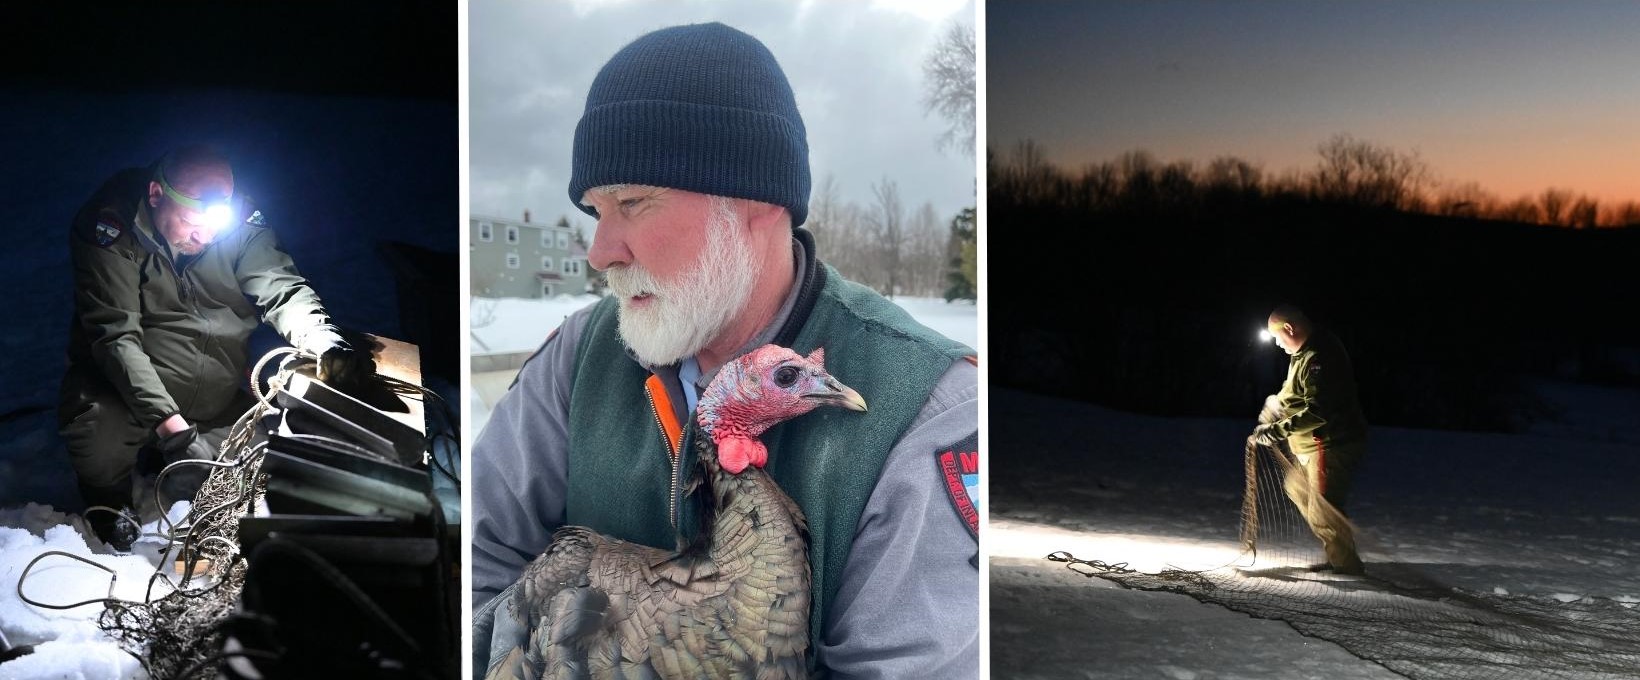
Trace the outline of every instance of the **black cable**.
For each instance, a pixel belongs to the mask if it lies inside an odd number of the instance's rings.
[[[112,596],[119,573],[113,569],[85,557],[58,550],[50,550],[43,552],[28,563],[19,577],[16,589],[16,594],[20,600],[32,606],[45,609],[64,610],[70,609],[85,605],[123,601]],[[23,594],[23,585],[33,567],[42,560],[51,556],[62,556],[72,558],[106,571],[111,574],[107,597],[89,600],[67,605],[55,605],[38,602]]]

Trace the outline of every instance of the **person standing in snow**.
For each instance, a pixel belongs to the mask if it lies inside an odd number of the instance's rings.
[[[588,263],[606,273],[612,296],[567,318],[525,365],[474,443],[472,529],[475,674],[484,674],[497,598],[563,524],[581,525],[621,539],[667,549],[696,523],[700,507],[680,484],[679,452],[690,452],[695,399],[721,366],[749,350],[774,342],[805,354],[823,347],[828,371],[866,396],[871,410],[851,418],[819,416],[783,424],[767,433],[768,470],[807,515],[813,583],[810,661],[840,677],[978,677],[977,514],[960,477],[977,457],[977,372],[972,350],[923,327],[897,306],[819,261],[813,236],[803,228],[810,188],[807,138],[791,87],[767,46],[741,31],[716,23],[665,28],[643,36],[618,51],[596,76],[574,136],[570,201],[599,220]]]
[[[330,382],[348,383],[375,372],[371,357],[346,345],[316,295],[245,197],[235,195],[231,164],[213,148],[190,145],[171,152],[148,167],[124,169],[106,181],[73,218],[69,239],[75,294],[68,352],[69,365],[61,387],[58,420],[85,504],[127,510],[132,504],[132,473],[142,447],[153,447],[167,463],[182,459],[211,459],[231,426],[254,402],[243,389],[248,379],[246,340],[263,319],[298,348],[320,358],[319,375]],[[91,512],[87,518],[98,537],[117,551],[128,551],[137,529],[111,512]],[[204,477],[196,470],[171,492],[188,493]]]
[[[1268,317],[1267,327],[1277,344],[1290,356],[1287,375],[1279,392],[1267,398],[1253,437],[1260,445],[1285,447],[1297,463],[1289,472],[1283,488],[1323,545],[1330,569],[1339,574],[1362,574],[1363,568],[1344,509],[1355,470],[1365,453],[1368,429],[1359,404],[1351,360],[1336,335],[1315,327],[1299,308],[1283,304]]]

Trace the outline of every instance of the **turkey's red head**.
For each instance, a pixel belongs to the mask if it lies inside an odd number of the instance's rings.
[[[749,465],[761,467],[767,462],[767,450],[757,437],[777,423],[805,414],[820,406],[832,405],[858,411],[866,411],[866,403],[858,393],[838,381],[825,371],[823,349],[816,349],[806,358],[787,348],[769,344],[754,350],[723,366],[700,399],[697,410],[699,428],[717,444],[719,464],[727,471],[738,474]]]

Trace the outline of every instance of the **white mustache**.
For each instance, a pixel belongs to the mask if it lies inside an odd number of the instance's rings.
[[[655,294],[661,291],[663,287],[653,276],[640,266],[633,264],[610,268],[606,273],[606,280],[610,287],[620,298],[628,298],[645,294]]]

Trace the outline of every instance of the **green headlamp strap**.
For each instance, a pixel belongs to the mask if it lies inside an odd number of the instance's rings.
[[[213,200],[209,203],[200,198],[191,198],[182,194],[173,187],[168,181],[165,170],[168,163],[162,162],[156,172],[156,180],[160,185],[165,195],[171,200],[189,209],[200,212],[204,212],[213,204],[224,204],[230,196],[225,196],[220,199]]]

